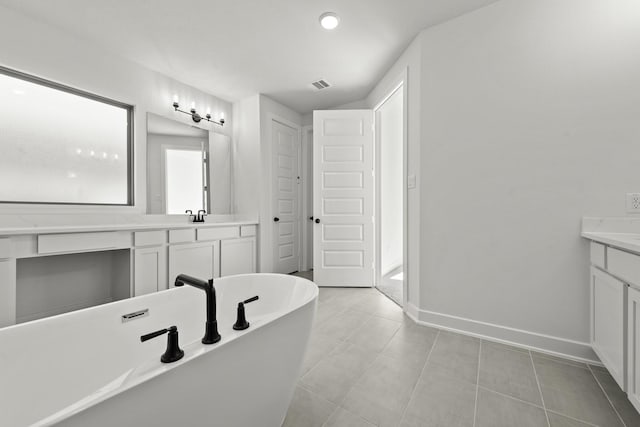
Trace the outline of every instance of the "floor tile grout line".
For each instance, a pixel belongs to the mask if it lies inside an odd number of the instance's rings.
[[[546,412],[561,416],[586,425],[593,427],[601,427],[597,425],[583,420],[581,420],[576,418],[559,412],[552,410],[547,409],[547,411]]]
[[[339,340],[338,339],[339,342],[325,354],[319,358],[319,360],[310,367],[307,371],[303,373],[299,376],[298,381],[301,381],[304,376],[305,376],[315,368],[321,362],[326,358],[324,357],[330,356],[335,350],[337,348],[342,344],[344,343],[343,341]]]
[[[544,360],[556,362],[561,364],[570,366],[586,370],[588,370],[588,363],[565,358],[559,356],[555,356],[549,355],[542,353],[537,352],[534,356],[532,350],[528,350],[533,359],[544,359]]]
[[[322,427],[326,427],[326,426],[328,422],[336,412],[340,410],[342,408],[338,405],[334,405],[336,406],[334,410],[333,410],[329,416],[323,423],[321,426]]]
[[[541,386],[534,360],[531,351],[528,351],[530,360],[533,370],[541,400],[543,409],[545,414],[545,419],[546,417],[548,427],[551,427],[551,425],[543,395],[541,388]]]
[[[477,369],[476,388],[475,399],[474,404],[473,427],[477,426],[476,425],[477,411],[478,403],[478,399],[480,384],[479,385],[480,372],[481,360],[482,348],[482,344],[483,340],[480,340],[479,344],[478,355],[478,365]]]
[[[589,365],[587,365],[589,371],[595,380],[601,390],[605,396],[611,407],[612,408],[622,424],[622,426],[626,427],[626,424],[624,420],[616,408],[609,396]]]
[[[355,380],[347,392],[338,405],[338,407],[343,409],[349,412],[353,413],[343,406],[344,401],[351,391],[356,388],[366,373],[374,364],[379,358],[384,357],[388,357],[383,354],[385,350],[393,338],[397,333],[399,329],[394,332],[394,333],[389,341],[385,346],[365,369],[361,375]],[[373,421],[365,417],[356,414],[359,418],[363,419],[368,422],[375,425]],[[357,347],[361,347],[356,344],[349,343],[349,344]]]
[[[496,391],[484,386],[480,386],[479,388],[486,391],[490,392],[515,401],[533,406],[537,408],[545,410],[545,408],[541,405],[537,404],[518,398],[514,396]]]
[[[407,410],[413,400],[415,396],[415,392],[417,388],[421,378],[426,368],[434,349],[436,345],[441,332],[438,328],[436,336],[425,361],[423,367],[410,395],[409,401],[407,403],[404,409],[400,418],[400,425],[404,419],[406,415]]]

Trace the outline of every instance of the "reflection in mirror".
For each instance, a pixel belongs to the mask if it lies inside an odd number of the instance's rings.
[[[149,113],[147,117],[147,214],[184,214],[187,209],[197,212],[201,208],[208,213],[231,214],[231,175],[230,140],[227,136],[214,133],[202,128],[181,123],[164,117]]]

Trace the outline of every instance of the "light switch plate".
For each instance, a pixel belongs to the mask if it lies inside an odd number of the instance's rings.
[[[627,213],[629,213],[640,214],[640,193],[627,193],[626,196],[626,207]]]

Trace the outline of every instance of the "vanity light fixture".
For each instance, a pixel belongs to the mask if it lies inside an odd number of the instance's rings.
[[[173,105],[175,111],[190,115],[193,121],[197,123],[204,120],[211,122],[220,126],[224,125],[225,121],[223,117],[218,121],[212,119],[209,111],[204,117],[197,113],[194,103],[189,111],[181,110],[178,101],[174,100],[172,105]]]
[[[332,30],[336,28],[339,24],[340,20],[337,14],[333,12],[326,12],[321,15],[319,19],[321,25],[324,29],[328,30]]]

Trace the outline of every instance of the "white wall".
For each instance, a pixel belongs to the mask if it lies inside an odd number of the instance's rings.
[[[191,120],[189,116],[174,112],[172,106],[173,96],[177,94],[184,105],[189,105],[193,100],[199,109],[211,108],[214,118],[223,112],[227,121],[223,128],[211,124],[211,129],[229,135],[234,123],[230,103],[124,59],[85,41],[72,36],[56,28],[39,22],[0,6],[0,65],[130,104],[135,105],[135,206],[131,208],[113,207],[95,207],[73,208],[62,206],[47,207],[42,210],[50,213],[59,212],[146,212],[146,112],[153,112],[186,123]],[[0,212],[23,212],[38,209],[32,205],[2,205]]]
[[[233,104],[233,114],[235,118],[233,129],[234,138],[233,145],[233,156],[235,160],[234,171],[234,193],[235,213],[257,217],[260,206],[259,193],[258,189],[261,177],[260,138],[260,112],[259,95],[257,94]]]
[[[640,54],[640,3],[630,0],[537,0],[504,0],[424,32],[420,35],[421,53],[420,89],[410,77],[410,96],[420,93],[419,133],[421,146],[419,187],[421,208],[419,316],[421,320],[583,357],[594,357],[587,343],[589,327],[588,247],[579,236],[581,216],[625,216],[625,192],[638,191],[640,184],[636,163],[640,155]],[[410,122],[417,120],[410,110]]]
[[[379,158],[377,162],[378,168],[380,216],[380,276],[384,276],[396,268],[402,265],[403,261],[403,130],[403,91],[399,88],[376,112],[376,119]]]

